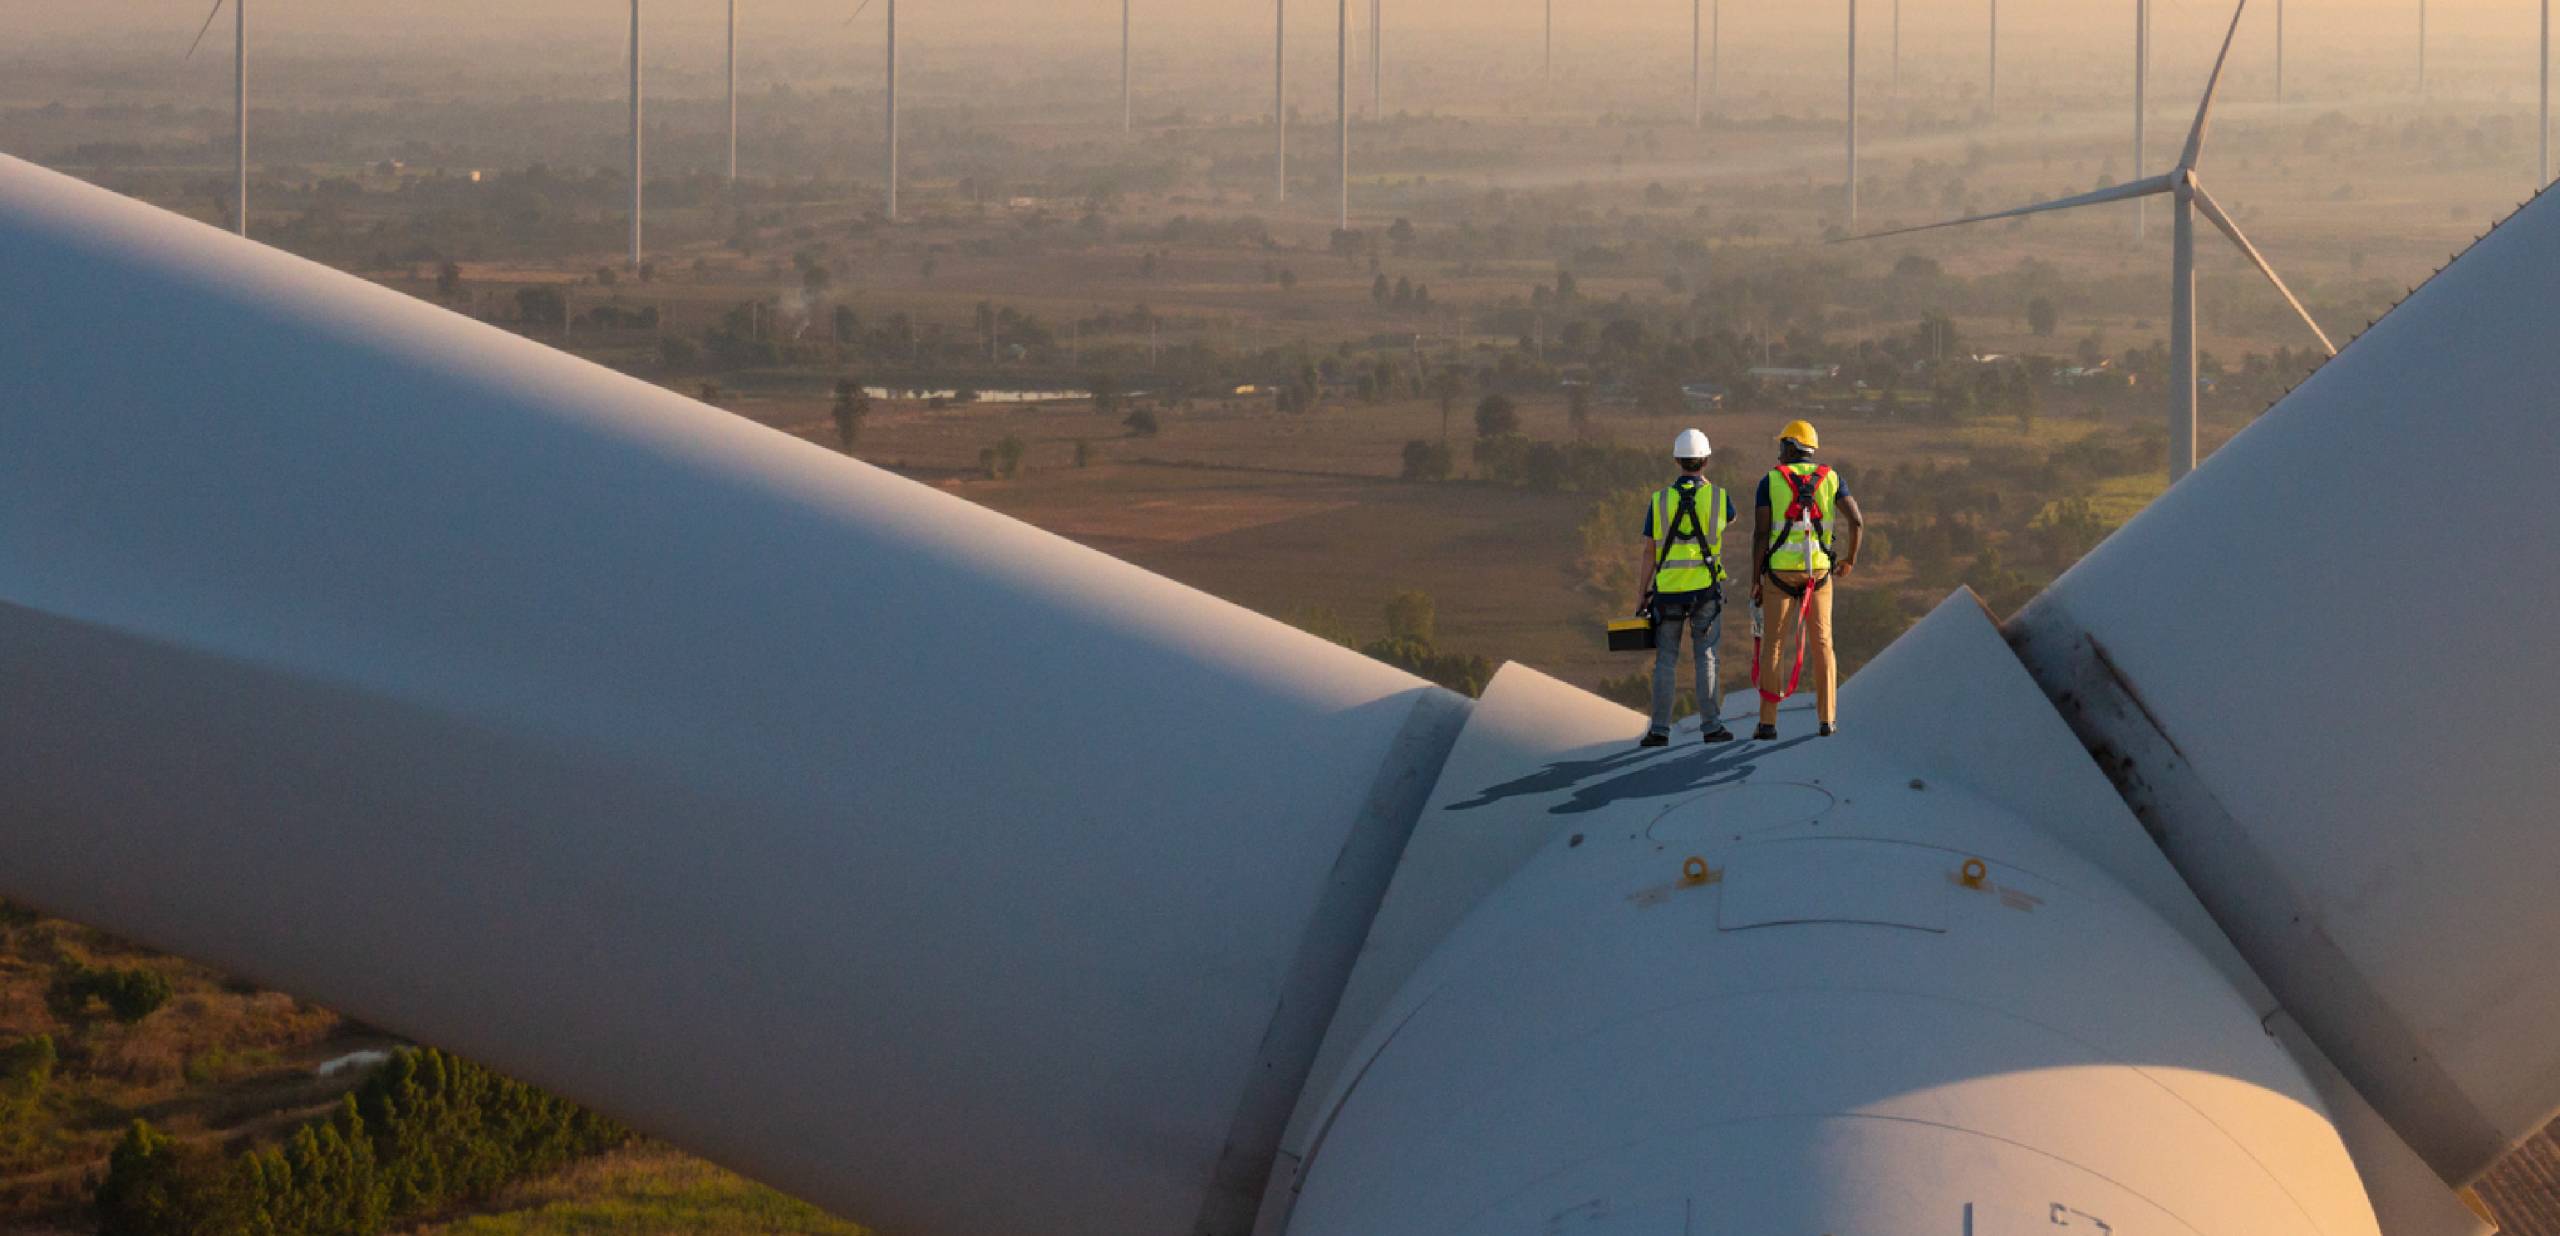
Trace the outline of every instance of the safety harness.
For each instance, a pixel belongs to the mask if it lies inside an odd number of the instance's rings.
[[[1783,466],[1774,473],[1785,480],[1791,493],[1779,532],[1762,551],[1761,577],[1798,602],[1797,651],[1792,673],[1784,693],[1773,692],[1761,683],[1763,632],[1756,593],[1754,597],[1752,681],[1764,702],[1781,702],[1795,694],[1800,685],[1809,639],[1809,615],[1815,591],[1828,586],[1830,575],[1828,567],[1818,579],[1812,576],[1813,553],[1818,549],[1828,563],[1832,546],[1817,496],[1831,472],[1827,465],[1817,465],[1809,474],[1800,475]],[[1777,553],[1792,542],[1801,555],[1809,579],[1802,586],[1792,586],[1777,577],[1773,563]]]
[[[1699,547],[1704,567],[1709,572],[1711,589],[1727,578],[1716,549],[1708,540],[1696,505],[1698,494],[1712,487],[1702,480],[1699,485],[1685,488],[1675,485],[1671,487],[1677,494],[1676,506],[1662,529],[1658,543],[1654,579],[1657,583],[1674,546],[1684,540],[1694,543]],[[1677,615],[1666,614],[1660,611],[1653,584],[1649,583],[1645,609],[1651,612],[1657,621],[1668,621],[1688,616],[1692,609],[1684,609]]]

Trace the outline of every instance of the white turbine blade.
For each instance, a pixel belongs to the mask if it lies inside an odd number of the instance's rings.
[[[2260,271],[2319,340],[2327,354],[2334,357],[2338,350],[2301,301],[2296,297],[2267,260],[2245,236],[2234,221],[2217,204],[2199,183],[2193,187],[2193,198],[2197,207]]]
[[[2219,81],[2245,11],[2246,0],[2240,0],[2235,6],[2234,16],[2207,83],[2178,166],[2189,168],[2196,166],[2207,131],[2211,109],[2216,97]]]
[[[226,0],[216,0],[205,22],[191,43],[183,59],[190,59],[201,44],[224,6]]]
[[[0,894],[188,954],[513,1072],[885,1232],[1239,1232],[1299,1084],[1467,702],[1384,665],[966,502],[405,296],[7,157],[0,162],[0,814]]]
[[[2164,174],[2060,199],[2001,211],[1932,223],[1840,238],[1831,243],[1871,240],[2081,207],[2168,193],[2172,184],[2170,177]]]
[[[2560,648],[2546,621],[2560,602],[2560,513],[2530,499],[2560,457],[2560,418],[2550,415],[2560,365],[2552,287],[2560,283],[2560,193],[2528,203],[2096,549],[2010,623],[2011,640],[2279,1002],[2383,1116],[2447,1181],[2466,1182],[2560,1111],[2560,963],[2546,943],[2560,934],[2560,830],[2551,827],[2560,774],[2551,746],[2560,724]],[[2442,444],[2459,483],[2444,495],[2411,496],[2407,473],[2419,444]],[[2443,526],[2470,516],[2474,498],[2494,506],[2487,545]],[[2394,587],[2388,571],[2404,562],[2452,589]],[[2395,634],[2424,630],[2423,649],[2406,656],[2379,651]]]
[[[848,26],[859,20],[860,16],[871,6],[872,0],[861,0],[845,23]]]

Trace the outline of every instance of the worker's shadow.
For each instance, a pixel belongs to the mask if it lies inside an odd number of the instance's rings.
[[[1687,754],[1673,755],[1638,749],[1595,759],[1558,761],[1528,775],[1481,789],[1474,797],[1446,808],[1453,811],[1475,810],[1514,798],[1546,795],[1570,789],[1570,798],[1547,809],[1550,814],[1582,814],[1628,800],[1670,797],[1745,781],[1756,769],[1758,759],[1813,741],[1809,734],[1774,743],[1748,742],[1718,752],[1694,747]]]

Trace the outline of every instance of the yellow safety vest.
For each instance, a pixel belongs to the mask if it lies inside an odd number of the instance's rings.
[[[1819,465],[1810,462],[1787,465],[1773,470],[1766,481],[1772,528],[1765,565],[1773,571],[1824,572],[1833,566],[1831,533],[1841,481],[1837,473],[1826,471],[1811,495],[1818,514],[1819,533],[1813,517],[1790,521],[1787,514],[1795,501],[1795,491],[1787,477],[1788,472],[1801,479],[1813,476]]]
[[[1650,499],[1651,527],[1656,544],[1657,570],[1654,577],[1654,591],[1664,594],[1697,592],[1712,588],[1724,578],[1720,557],[1729,501],[1714,485],[1701,479],[1692,498],[1694,521],[1685,531],[1674,527],[1682,506],[1680,487],[1676,484],[1655,492]]]

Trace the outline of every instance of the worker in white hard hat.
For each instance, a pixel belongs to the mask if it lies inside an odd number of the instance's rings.
[[[1736,515],[1730,495],[1702,475],[1711,450],[1707,435],[1693,427],[1678,434],[1671,450],[1681,475],[1648,498],[1638,576],[1644,583],[1637,610],[1654,624],[1657,654],[1652,678],[1650,724],[1640,746],[1667,746],[1672,728],[1681,637],[1685,628],[1693,648],[1695,692],[1705,743],[1729,742],[1735,737],[1721,722],[1722,696],[1717,657],[1723,607],[1722,537]]]

